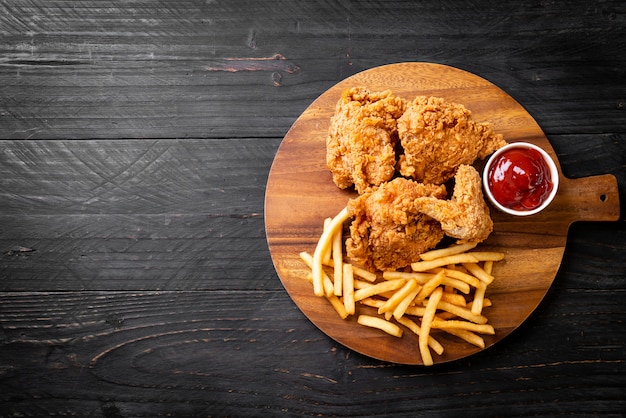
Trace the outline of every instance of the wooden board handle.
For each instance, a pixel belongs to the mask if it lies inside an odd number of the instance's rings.
[[[574,179],[561,178],[561,184],[563,197],[568,205],[568,211],[572,216],[572,222],[581,221],[617,221],[620,217],[620,205],[617,181],[614,175],[608,174],[595,176]]]

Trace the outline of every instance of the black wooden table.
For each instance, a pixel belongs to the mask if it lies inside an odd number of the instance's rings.
[[[626,226],[624,219],[626,180],[626,4],[620,0],[559,2],[391,1],[83,1],[0,1],[0,416],[95,416],[114,417],[307,415],[394,416],[623,415],[626,411]],[[561,269],[543,302],[526,323],[496,346],[463,360],[427,368],[384,363],[353,352],[332,341],[308,321],[289,298],[273,268],[264,233],[264,192],[270,165],[283,136],[302,111],[319,95],[343,78],[374,66],[405,61],[426,61],[454,66],[488,79],[519,101],[540,124],[558,155],[565,175],[574,178],[612,172],[618,180],[622,204],[620,222],[576,224],[571,228]]]

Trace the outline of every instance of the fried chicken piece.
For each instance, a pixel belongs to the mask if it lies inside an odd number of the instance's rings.
[[[419,96],[407,104],[405,112],[398,121],[398,133],[405,154],[399,158],[398,169],[402,175],[425,183],[442,184],[452,177],[461,164],[471,164],[478,158],[482,159],[506,144],[502,136],[493,132],[489,124],[476,122],[472,120],[470,111],[460,104],[447,102],[443,98]]]
[[[474,167],[469,165],[461,165],[457,170],[453,195],[450,200],[441,200],[435,197],[420,197],[415,199],[414,203],[419,211],[439,221],[445,234],[458,239],[460,243],[467,242],[480,242],[485,240],[493,230],[493,223],[490,217],[489,209],[484,200],[481,185],[480,175]]]
[[[397,120],[404,112],[405,100],[394,96],[391,91],[371,92],[361,86],[345,90],[337,104],[335,112],[332,118],[326,143],[326,157],[327,165],[331,170],[334,183],[343,190],[353,185],[359,194],[372,185],[376,186],[391,179],[395,172],[396,160],[395,148],[398,141],[397,132]]]
[[[445,198],[446,190],[444,186],[426,185],[404,178],[397,178],[352,200],[348,204],[349,214],[355,218],[350,227],[350,237],[346,242],[347,255],[355,262],[371,270],[394,270],[404,267],[417,260],[420,254],[436,246],[444,236],[439,222],[418,211],[413,201],[421,197],[431,197],[436,200]]]

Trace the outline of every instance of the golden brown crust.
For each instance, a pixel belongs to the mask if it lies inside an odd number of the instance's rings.
[[[354,218],[350,228],[351,237],[346,241],[347,254],[355,262],[371,270],[393,270],[404,267],[419,259],[420,254],[436,246],[444,235],[439,222],[416,210],[415,199],[430,196],[439,199],[446,198],[445,186],[426,185],[402,178],[397,178],[387,183],[384,183],[374,191],[366,193],[350,201],[348,205],[349,212]]]
[[[471,164],[478,158],[482,159],[506,144],[502,136],[494,133],[489,124],[472,121],[470,110],[459,104],[447,102],[443,98],[420,96],[409,102],[395,96],[389,91],[371,92],[362,87],[355,87],[344,91],[332,118],[327,141],[327,164],[332,173],[334,183],[342,189],[354,185],[360,196],[350,201],[347,208],[354,219],[350,228],[350,237],[346,242],[347,255],[355,262],[371,270],[394,270],[402,268],[419,259],[420,254],[436,246],[445,234],[462,242],[484,241],[492,231],[493,224],[482,194],[480,177]],[[454,176],[456,185],[452,199],[447,200],[444,184]],[[408,178],[393,178],[397,173]]]
[[[425,183],[442,184],[454,176],[457,168],[463,164],[471,164],[478,158],[482,159],[506,144],[502,136],[493,132],[489,124],[476,122],[472,120],[470,111],[462,105],[445,101],[443,98],[419,96],[407,105],[405,111],[398,121],[398,134],[405,154],[399,158],[398,169],[402,175]]]
[[[335,113],[332,118],[326,145],[326,159],[333,176],[334,183],[339,187],[344,189],[354,185],[356,190],[361,193],[371,186],[375,186],[391,179],[395,172],[396,160],[395,148],[397,141],[397,120],[404,111],[405,100],[396,97],[389,91],[371,92],[364,88],[357,87],[346,90],[337,104]]]
[[[460,243],[467,242],[481,242],[489,236],[493,229],[493,223],[490,217],[489,209],[484,200],[482,192],[480,175],[475,168],[469,165],[461,165],[456,172],[453,196],[450,200],[442,200],[435,197],[421,197],[414,200],[417,210],[439,221],[445,234],[458,239]]]

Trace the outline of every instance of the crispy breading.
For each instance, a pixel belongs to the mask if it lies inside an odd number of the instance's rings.
[[[446,198],[446,190],[444,186],[426,185],[404,178],[397,178],[389,182],[384,183],[374,191],[367,192],[357,198],[351,200],[348,204],[349,214],[355,218],[350,227],[350,237],[346,242],[347,255],[355,262],[371,270],[395,270],[406,266],[419,259],[420,254],[436,246],[444,236],[439,222],[418,211],[414,202],[417,198],[430,196],[436,199]]]
[[[406,105],[406,110],[397,122],[398,134],[405,154],[399,158],[398,169],[402,175],[425,183],[442,184],[454,176],[457,168],[463,164],[471,164],[478,158],[482,159],[506,144],[502,136],[494,133],[489,124],[476,122],[472,119],[470,111],[460,104],[452,103],[437,97],[418,96]]]
[[[334,183],[343,190],[353,185],[360,194],[369,188],[390,180],[395,173],[396,159],[395,147],[398,141],[397,130],[397,120],[404,111],[405,100],[394,96],[391,91],[371,92],[361,86],[345,90],[337,104],[335,113],[332,118],[326,143],[326,157],[327,165],[331,170]]]
[[[456,238],[461,242],[480,242],[486,239],[493,230],[493,224],[488,207],[485,203],[481,187],[480,175],[472,165],[461,165],[456,172],[453,196],[450,200],[442,200],[435,197],[419,197],[413,202],[419,211],[439,221],[445,234],[451,237]]]

